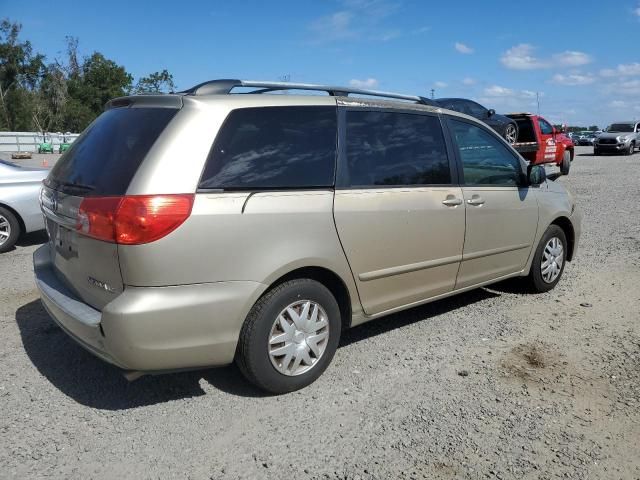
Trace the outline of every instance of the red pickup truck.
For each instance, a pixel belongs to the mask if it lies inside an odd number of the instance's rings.
[[[518,126],[518,138],[513,147],[531,164],[553,163],[558,165],[562,174],[567,176],[574,156],[574,145],[571,139],[551,125],[547,120],[540,116],[528,113],[513,113],[506,116],[515,120]]]

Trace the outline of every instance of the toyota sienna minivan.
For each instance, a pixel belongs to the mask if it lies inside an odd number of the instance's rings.
[[[562,184],[548,179],[542,166],[529,166],[492,128],[469,116],[435,107],[422,97],[321,85],[214,80],[177,94],[133,96],[114,99],[59,160],[43,184],[41,204],[50,241],[34,253],[35,278],[45,307],[58,325],[88,351],[135,376],[237,363],[247,379],[266,391],[281,393],[302,388],[318,378],[332,361],[342,330],[385,315],[512,277],[524,277],[534,292],[552,290],[576,252],[582,216]]]

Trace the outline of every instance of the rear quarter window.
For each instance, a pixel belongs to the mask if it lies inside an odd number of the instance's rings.
[[[135,173],[156,140],[178,110],[173,108],[115,108],[105,112],[92,123],[61,157],[51,171],[45,183],[48,187],[84,196],[124,195]]]
[[[234,190],[306,188],[329,187],[333,185],[334,179],[337,135],[337,112],[335,107],[314,106],[308,107],[267,107],[238,109],[230,112],[215,141],[209,156],[199,185],[199,189],[213,189]]]

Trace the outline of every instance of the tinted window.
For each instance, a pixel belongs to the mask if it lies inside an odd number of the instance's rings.
[[[243,189],[325,187],[333,185],[334,178],[337,124],[335,107],[265,107],[240,109],[234,111],[229,115],[216,139],[198,188]]]
[[[46,181],[47,186],[80,196],[101,195],[121,195],[125,194],[130,182],[142,161],[159,135],[178,110],[166,108],[117,108],[106,111],[95,120],[61,157],[50,173]]]
[[[454,134],[463,166],[465,184],[486,185],[519,185],[522,173],[519,159],[494,135],[479,127],[468,123],[455,120],[449,120]]]
[[[474,102],[466,102],[468,105],[468,107],[473,116],[479,117],[483,117],[487,115],[487,109],[486,109],[480,105]]]
[[[344,177],[348,185],[357,187],[444,184],[451,183],[450,171],[440,122],[437,117],[424,115],[365,111],[348,111],[347,116],[347,140],[346,144],[347,162],[347,171]]]
[[[553,133],[553,129],[551,125],[549,123],[542,119],[538,119],[539,127],[541,131],[542,134],[550,135]]]

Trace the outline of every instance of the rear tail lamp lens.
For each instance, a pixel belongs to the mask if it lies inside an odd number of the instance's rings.
[[[126,245],[138,245],[152,242],[162,238],[176,229],[190,216],[195,195],[189,194],[179,194],[177,195],[139,195],[116,197],[88,197],[83,200],[80,206],[77,220],[76,229],[82,234],[103,241]]]

